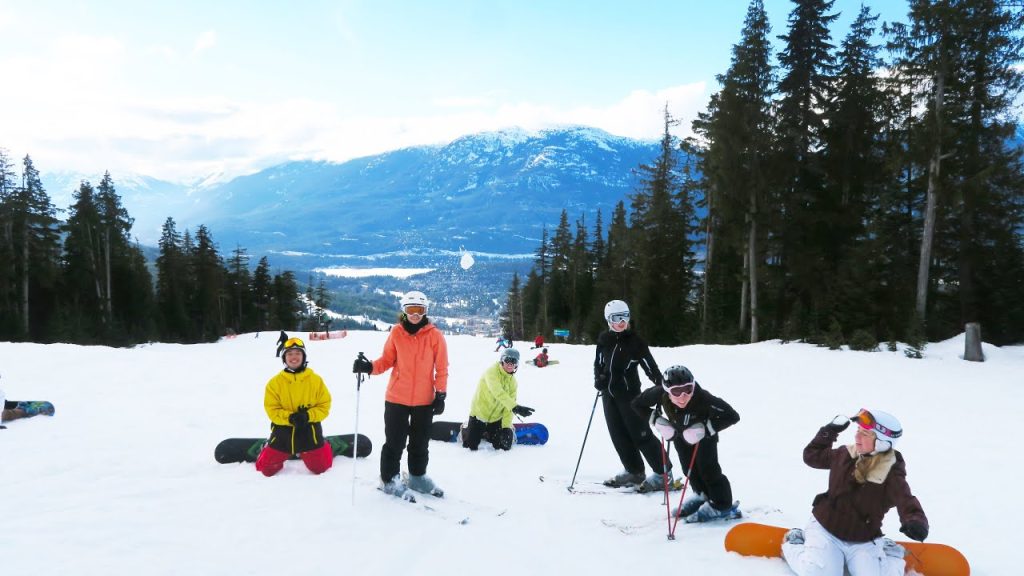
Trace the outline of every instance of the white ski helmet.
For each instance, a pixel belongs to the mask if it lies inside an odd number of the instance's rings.
[[[858,424],[861,428],[872,431],[876,438],[875,453],[886,452],[893,447],[902,434],[902,427],[899,421],[891,414],[880,411],[862,409],[851,420]]]
[[[429,307],[427,298],[421,291],[410,291],[403,295],[400,301],[400,305],[403,311],[407,305],[421,305],[426,309]]]
[[[499,361],[503,363],[509,360],[513,361],[516,364],[518,364],[520,360],[520,355],[519,351],[514,348],[508,348],[503,351],[499,357]]]
[[[628,306],[623,300],[612,300],[607,303],[604,308],[604,317],[607,322],[611,323],[611,319],[613,315],[625,315],[626,319],[628,319],[630,311]]]

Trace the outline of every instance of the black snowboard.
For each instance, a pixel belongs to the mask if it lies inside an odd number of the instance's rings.
[[[267,438],[231,438],[220,442],[215,449],[215,458],[217,462],[224,464],[228,463],[255,462],[260,452],[267,442]],[[352,457],[352,446],[354,438],[354,434],[326,436],[325,440],[332,446],[332,451],[335,456],[341,456]],[[362,458],[368,456],[372,450],[372,442],[368,437],[360,434],[356,449],[356,456]],[[298,459],[298,455],[293,455],[290,459]]]

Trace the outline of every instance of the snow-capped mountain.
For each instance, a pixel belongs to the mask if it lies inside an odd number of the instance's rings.
[[[222,183],[176,184],[139,176],[112,174],[125,206],[135,220],[134,232],[144,244],[155,243],[166,217],[174,217],[180,231],[207,224],[220,246],[242,245],[252,254],[286,250],[319,253],[369,254],[399,250],[435,251],[465,249],[505,253],[529,253],[536,249],[544,226],[551,230],[557,225],[561,209],[567,209],[572,222],[584,214],[590,231],[599,208],[607,224],[614,206],[636,188],[635,168],[655,160],[658,144],[616,136],[588,127],[569,127],[532,132],[515,129],[464,136],[445,145],[412,147],[340,163],[317,161],[292,161]],[[44,183],[59,208],[67,208],[82,175],[45,175]],[[85,178],[97,185],[101,175]]]

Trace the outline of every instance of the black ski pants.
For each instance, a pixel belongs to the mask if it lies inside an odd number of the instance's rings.
[[[488,440],[495,449],[510,450],[514,442],[514,433],[513,429],[507,428],[502,428],[500,420],[490,423],[486,423],[476,418],[471,416],[468,422],[463,442],[463,446],[473,451],[477,450],[482,439]]]
[[[380,472],[383,481],[387,482],[400,472],[400,463],[402,454],[408,439],[408,469],[410,475],[419,476],[426,474],[429,457],[428,446],[433,415],[433,410],[431,405],[413,407],[385,401],[384,419],[385,423],[385,442],[381,450]]]
[[[689,477],[689,483],[694,491],[705,495],[715,509],[722,510],[730,508],[733,502],[730,482],[723,473],[718,459],[718,435],[710,437],[705,437],[698,445],[690,445],[680,438],[675,439],[674,443],[682,465],[684,473]],[[688,470],[695,447],[697,446],[697,455],[693,463],[693,470]]]
[[[629,402],[636,396],[626,397],[622,394],[612,397],[606,390],[602,395],[602,402],[606,422],[613,445],[625,470],[630,473],[643,474],[645,470],[644,459],[655,473],[663,474],[665,470],[663,465],[661,445],[652,432],[647,420],[632,409]]]

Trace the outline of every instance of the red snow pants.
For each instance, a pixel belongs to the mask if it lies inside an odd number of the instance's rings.
[[[255,464],[256,470],[268,477],[275,475],[283,468],[284,462],[290,458],[289,454],[266,445],[260,453]],[[300,453],[300,456],[307,468],[315,474],[320,474],[331,468],[333,461],[333,453],[329,443],[325,442],[320,448]]]

